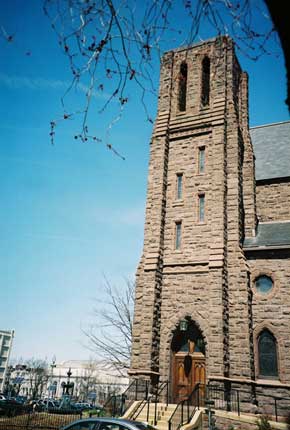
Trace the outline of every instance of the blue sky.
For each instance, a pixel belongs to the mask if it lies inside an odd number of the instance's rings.
[[[83,345],[81,328],[93,321],[94,301],[100,302],[103,298],[103,274],[122,289],[125,277],[132,279],[142,251],[143,229],[150,133],[152,126],[146,119],[133,86],[129,95],[130,100],[121,119],[110,130],[110,141],[126,160],[113,155],[103,144],[82,144],[72,138],[79,124],[77,119],[58,125],[55,146],[49,143],[49,124],[61,111],[60,99],[70,80],[70,74],[66,59],[58,47],[56,38],[43,14],[40,0],[12,0],[8,2],[0,2],[0,23],[8,33],[14,34],[14,42],[9,44],[4,38],[0,38],[1,143],[0,156],[1,222],[0,269],[0,324],[2,329],[15,329],[13,356],[28,358],[33,356],[50,360],[54,354],[57,360],[88,358],[91,354]],[[250,122],[251,126],[289,120],[285,104],[285,73],[282,56],[266,55],[257,62],[250,61],[244,56],[238,55],[242,66],[250,74]],[[97,114],[98,97],[92,103],[91,121],[99,135],[106,136],[107,125],[116,117],[116,103],[102,117]],[[72,95],[72,103],[77,105],[84,94],[80,91]],[[157,101],[153,98],[148,101],[153,118]],[[203,38],[215,36],[212,32],[204,30]],[[167,49],[177,47],[174,41],[168,41]],[[158,64],[153,77],[158,81]],[[176,13],[177,26],[182,17]]]

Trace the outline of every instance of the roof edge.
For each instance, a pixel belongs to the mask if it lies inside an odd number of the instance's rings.
[[[290,120],[285,120],[287,121],[283,121],[272,123],[260,125],[258,126],[250,127],[250,130],[257,129],[257,128],[261,128],[273,126],[277,126],[278,125],[290,123]]]

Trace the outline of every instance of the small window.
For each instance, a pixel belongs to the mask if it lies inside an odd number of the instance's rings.
[[[204,194],[200,194],[199,197],[199,222],[204,222],[205,218],[205,196]]]
[[[180,67],[179,80],[179,98],[178,103],[179,111],[185,111],[186,109],[186,102],[187,82],[187,63],[183,62]]]
[[[209,105],[210,93],[210,61],[208,57],[207,56],[203,59],[202,64],[202,79],[201,100],[202,106],[206,106]]]
[[[255,287],[258,293],[263,294],[263,295],[268,293],[272,290],[273,286],[273,282],[272,280],[269,276],[263,275],[258,277],[257,277],[255,281]]]
[[[204,173],[205,169],[205,147],[200,147],[199,150],[199,156],[198,161],[199,173]]]
[[[183,183],[183,174],[177,174],[177,186],[176,195],[177,199],[181,199],[182,197],[182,193],[183,189],[182,191]]]
[[[265,329],[260,334],[258,340],[259,369],[259,377],[278,377],[277,353],[276,340],[275,338],[269,330]]]
[[[181,221],[179,221],[175,223],[175,249],[177,249],[177,250],[181,248],[181,229],[182,225]]]

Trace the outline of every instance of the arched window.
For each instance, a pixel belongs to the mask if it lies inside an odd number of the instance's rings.
[[[195,323],[188,318],[185,320],[181,321],[186,323],[186,327],[182,328],[177,328],[173,336],[171,346],[172,351],[177,352],[189,352],[193,353],[195,352],[199,352],[205,355],[205,340],[199,328],[195,324]]]
[[[201,102],[203,106],[207,106],[209,104],[210,92],[210,61],[208,57],[204,57],[204,58],[202,62],[202,81],[201,98]]]
[[[278,377],[277,349],[276,340],[270,331],[265,328],[260,334],[258,338],[258,347],[259,369],[259,377]]]
[[[179,98],[178,103],[179,111],[185,111],[186,109],[186,101],[187,81],[187,64],[184,62],[182,62],[180,67],[179,80]]]

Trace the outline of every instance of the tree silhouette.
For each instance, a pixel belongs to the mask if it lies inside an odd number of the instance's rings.
[[[98,137],[90,132],[88,124],[88,114],[93,96],[103,94],[110,89],[98,113],[103,113],[112,101],[117,102],[121,112],[130,99],[130,84],[135,83],[134,90],[137,90],[147,118],[152,123],[145,101],[147,92],[155,94],[158,83],[152,79],[152,71],[156,64],[156,59],[160,60],[163,52],[170,42],[170,48],[189,45],[198,40],[201,29],[205,25],[211,28],[217,36],[227,34],[232,37],[238,50],[255,61],[262,55],[270,53],[269,42],[276,34],[274,26],[263,1],[235,0],[183,0],[179,2],[168,0],[158,0],[142,2],[135,0],[44,0],[44,11],[50,20],[52,28],[57,34],[58,42],[67,58],[72,75],[72,81],[62,100],[65,115],[57,121],[65,120],[77,114],[82,115],[82,130],[74,137],[84,142],[91,140],[100,141]],[[82,83],[86,86],[84,107],[76,112],[70,112],[66,104],[66,98],[70,91]],[[51,121],[51,139],[54,140],[56,121]],[[175,19],[176,11],[181,13],[182,23]],[[107,142],[108,149],[114,150],[111,144]]]

